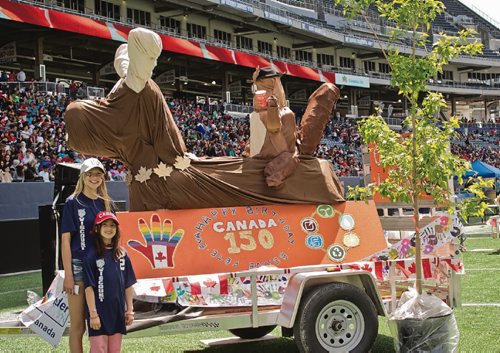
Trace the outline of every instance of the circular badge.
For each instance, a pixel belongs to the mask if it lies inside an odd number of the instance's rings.
[[[346,233],[343,238],[343,243],[346,247],[351,248],[352,248],[356,247],[360,245],[360,238],[356,233],[350,232],[348,233]]]
[[[341,245],[337,244],[333,244],[328,248],[327,252],[329,257],[332,261],[339,262],[343,261],[345,257],[346,253],[346,251]]]
[[[335,214],[334,209],[331,205],[318,205],[316,210],[317,214],[321,217],[324,218],[332,218],[334,215]]]
[[[324,244],[324,241],[322,235],[318,234],[309,234],[306,238],[305,240],[306,244],[307,247],[313,249],[319,249],[323,248]]]
[[[355,222],[353,216],[349,214],[344,214],[339,217],[339,224],[342,229],[348,231],[352,230],[355,226]]]
[[[304,232],[309,233],[314,233],[319,229],[317,221],[314,218],[308,217],[301,219],[301,227]]]

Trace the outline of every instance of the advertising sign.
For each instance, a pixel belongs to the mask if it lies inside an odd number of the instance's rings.
[[[102,76],[104,76],[112,74],[116,74],[116,71],[114,65],[114,61],[112,61],[107,63],[100,68],[99,73]]]
[[[251,269],[266,265],[284,268],[305,265],[338,263],[363,259],[385,248],[386,244],[380,222],[373,202],[345,202],[334,206],[326,205],[278,205],[182,210],[166,210],[142,212],[127,212],[118,214],[122,235],[122,244],[130,255],[137,278],[154,278],[216,273],[227,273]]]
[[[353,37],[345,35],[344,38],[345,42],[351,44],[352,44],[369,47],[374,47],[374,42],[373,40],[357,37]]]
[[[370,86],[369,79],[368,77],[356,76],[347,74],[337,73],[335,75],[335,84],[337,85],[341,85],[358,87],[369,88]]]
[[[16,42],[12,41],[0,47],[0,63],[15,62],[17,57]]]

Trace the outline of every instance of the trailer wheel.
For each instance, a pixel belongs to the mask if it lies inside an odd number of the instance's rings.
[[[334,352],[369,352],[378,334],[378,318],[374,304],[365,292],[357,287],[345,283],[336,282],[315,288],[306,295],[301,302],[294,326],[294,337],[300,352],[305,353]]]
[[[270,325],[272,326],[264,326],[252,328],[248,328],[230,329],[229,332],[230,332],[234,335],[244,339],[255,339],[260,338],[264,336],[273,331],[276,326],[274,325]]]

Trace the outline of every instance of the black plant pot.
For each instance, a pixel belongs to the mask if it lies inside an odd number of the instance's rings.
[[[411,352],[419,352],[446,353],[453,352],[456,347],[458,331],[455,318],[453,314],[443,316],[430,318],[423,320],[412,319],[398,320],[394,320],[397,328],[399,347],[399,351],[404,353]]]

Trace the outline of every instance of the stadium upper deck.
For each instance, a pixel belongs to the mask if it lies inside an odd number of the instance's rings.
[[[217,96],[226,99],[226,92],[231,92],[231,100],[249,101],[251,93],[247,81],[254,67],[272,64],[287,74],[283,80],[292,104],[303,104],[319,81],[330,81],[342,86],[344,95],[338,107],[342,112],[357,115],[368,115],[375,105],[385,102],[393,105],[394,116],[403,115],[406,107],[391,88],[389,67],[372,32],[376,31],[381,39],[380,45],[385,48],[396,47],[403,52],[411,50],[404,39],[399,42],[390,41],[388,34],[393,25],[379,17],[375,10],[370,11],[367,22],[363,17],[349,22],[329,0],[153,0],[145,1],[133,0],[121,1],[115,0],[15,1],[0,0],[0,46],[11,50],[14,45],[16,63],[4,62],[11,59],[4,54],[2,67],[15,69],[22,65],[26,71],[38,75],[38,65],[44,63],[49,78],[69,77],[102,84],[115,82],[110,63],[118,41],[124,41],[129,30],[134,26],[150,27],[162,35],[165,51],[156,70],[156,79],[166,92],[181,92]],[[429,82],[429,88],[445,93],[454,114],[468,107],[464,115],[485,118],[493,110],[498,115],[498,98],[500,94],[500,31],[497,24],[481,16],[456,0],[445,0],[446,11],[433,22],[432,32],[435,37],[441,32],[456,33],[459,29],[473,27],[478,33],[477,38],[486,47],[482,56],[462,56],[445,68],[443,73]],[[419,48],[423,54],[429,48]]]

